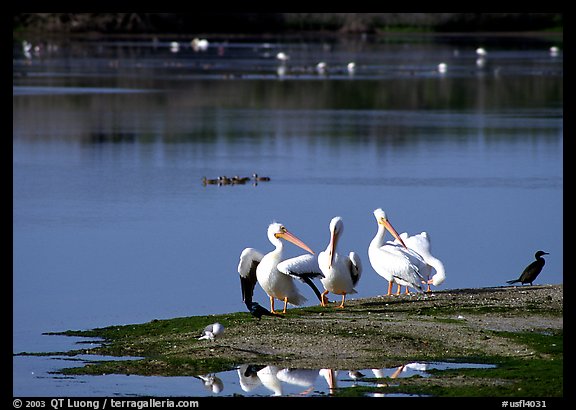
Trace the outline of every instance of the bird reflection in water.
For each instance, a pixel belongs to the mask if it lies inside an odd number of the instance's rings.
[[[263,386],[272,393],[273,396],[280,396],[285,395],[285,384],[302,388],[304,389],[295,395],[307,395],[314,391],[318,376],[322,376],[328,385],[329,390],[331,395],[336,387],[336,374],[338,373],[331,369],[306,369],[280,368],[276,366],[246,365],[241,365],[237,371],[241,387],[244,392],[251,392],[259,386]]]
[[[199,375],[194,377],[202,381],[204,388],[209,391],[213,393],[217,394],[223,391],[224,387],[223,381],[218,377],[213,374],[208,374],[206,375]]]
[[[459,368],[484,368],[495,367],[494,365],[442,362],[410,362],[401,365],[385,368],[366,369],[361,371],[357,369],[341,370],[327,369],[282,368],[272,365],[247,364],[239,366],[236,370],[239,383],[232,380],[227,380],[234,386],[239,386],[241,391],[227,393],[235,395],[260,396],[264,395],[277,396],[305,396],[334,395],[339,388],[345,387],[370,386],[378,388],[392,387],[395,379],[408,378],[416,376],[423,377],[430,377],[429,369],[443,370]],[[220,378],[213,374],[201,376],[194,376],[202,381],[205,388],[215,394],[219,393],[224,390],[224,384]],[[388,394],[377,390],[372,396],[383,396]]]

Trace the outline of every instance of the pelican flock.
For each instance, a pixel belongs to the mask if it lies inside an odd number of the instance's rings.
[[[317,254],[307,245],[278,222],[273,222],[268,226],[267,237],[275,249],[265,254],[251,247],[245,248],[241,253],[237,269],[241,281],[242,300],[251,314],[259,320],[264,316],[274,316],[280,314],[274,307],[275,299],[284,302],[282,313],[287,313],[287,305],[301,306],[308,300],[296,286],[295,279],[307,284],[313,291],[322,306],[328,306],[328,293],[342,296],[338,308],[344,308],[347,295],[357,293],[356,287],[361,277],[363,268],[359,253],[352,251],[347,254],[337,252],[337,248],[344,229],[343,217],[336,216],[331,219],[329,226],[330,238],[326,249]],[[400,295],[402,286],[406,287],[405,293],[409,295],[411,288],[419,292],[431,291],[430,286],[438,286],[445,281],[446,276],[443,262],[432,255],[430,235],[425,231],[411,237],[405,231],[400,235],[392,225],[384,211],[380,207],[373,212],[378,229],[368,248],[368,256],[373,270],[388,281],[387,296],[391,296],[394,283],[398,287],[395,295]],[[283,258],[284,241],[288,241],[305,250],[306,254],[287,259]],[[253,300],[253,294],[257,282],[266,293],[270,301],[270,311]],[[319,279],[325,289],[321,294],[313,279]],[[386,240],[386,232],[391,232],[392,240]]]

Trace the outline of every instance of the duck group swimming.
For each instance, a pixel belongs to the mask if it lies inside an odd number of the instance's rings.
[[[202,183],[204,186],[209,185],[216,185],[220,186],[225,185],[243,185],[251,181],[252,181],[255,186],[259,182],[269,181],[272,179],[269,177],[263,177],[255,173],[250,177],[245,177],[235,176],[231,177],[223,176],[219,176],[218,178],[210,179],[204,176],[202,179]]]

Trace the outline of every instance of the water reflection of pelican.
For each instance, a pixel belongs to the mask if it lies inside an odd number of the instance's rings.
[[[241,365],[237,370],[241,389],[246,392],[250,392],[262,384],[257,372],[265,367],[261,365]]]
[[[286,368],[278,371],[277,378],[281,381],[289,384],[307,388],[299,394],[304,395],[308,394],[313,391],[314,385],[319,375],[319,371],[315,369],[292,369]]]
[[[272,391],[274,396],[281,396],[283,393],[282,384],[277,375],[279,368],[275,366],[267,366],[256,372],[263,386],[265,386],[268,390]]]
[[[333,394],[335,389],[337,388],[337,373],[338,372],[333,369],[329,369],[323,368],[325,369],[320,369],[319,374],[324,377],[328,385],[329,389],[329,394]]]

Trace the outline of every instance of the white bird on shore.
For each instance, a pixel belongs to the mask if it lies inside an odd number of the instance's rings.
[[[300,292],[294,282],[295,278],[309,285],[320,299],[320,294],[311,279],[322,275],[321,273],[305,273],[301,274],[295,273],[284,273],[278,269],[278,265],[283,259],[283,243],[281,239],[287,240],[309,252],[314,253],[306,244],[286,229],[284,225],[276,222],[269,225],[267,233],[269,241],[275,246],[274,250],[264,255],[253,248],[245,248],[241,254],[238,269],[241,281],[243,301],[248,307],[252,302],[253,292],[257,281],[270,298],[271,313],[277,313],[274,309],[274,298],[284,302],[284,309],[282,313],[286,313],[288,303],[298,306],[303,304],[307,300]]]
[[[304,255],[286,260],[278,265],[278,269],[284,273],[301,275],[306,274],[318,274],[325,290],[321,295],[320,300],[322,306],[327,306],[327,301],[326,295],[330,292],[335,294],[342,295],[342,301],[338,308],[344,308],[345,299],[347,294],[352,294],[356,293],[355,287],[359,281],[362,271],[362,267],[359,255],[354,252],[350,252],[349,255],[343,255],[336,252],[337,244],[343,232],[344,227],[342,218],[338,216],[332,219],[329,226],[330,232],[330,240],[326,249],[317,255]]]
[[[219,337],[223,334],[224,330],[224,326],[217,322],[206,326],[203,330],[202,335],[197,339],[200,340],[214,340],[214,339]]]
[[[426,264],[418,254],[408,248],[388,220],[384,211],[380,207],[373,212],[378,224],[378,230],[376,235],[370,243],[368,251],[371,264],[376,273],[385,278],[389,283],[387,295],[391,296],[393,283],[403,286],[409,286],[417,290],[422,291],[422,283],[424,279],[418,271],[425,268]],[[390,231],[398,243],[391,241],[385,242],[385,236],[386,230]]]
[[[427,291],[430,291],[430,285],[438,286],[444,282],[446,278],[444,263],[432,255],[431,250],[431,246],[430,235],[426,232],[411,236],[410,236],[405,232],[399,235],[406,246],[415,251],[420,255],[426,264],[425,269],[421,269],[420,274],[426,279]],[[399,244],[399,240],[395,242]]]

